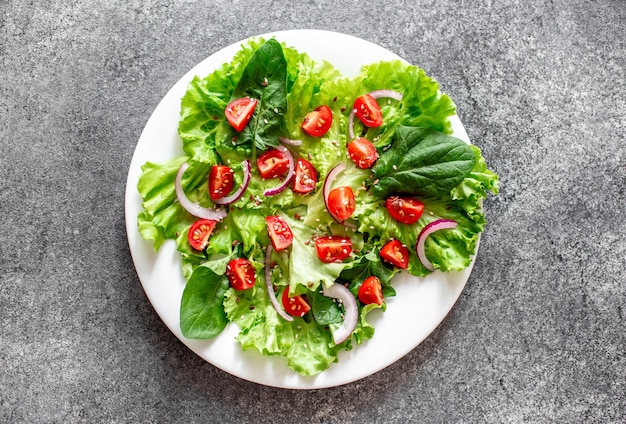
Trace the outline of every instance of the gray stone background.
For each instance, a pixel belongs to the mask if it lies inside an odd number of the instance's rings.
[[[287,2],[251,1],[137,1],[53,0],[44,2],[0,0],[0,28],[0,422],[236,422],[626,422],[626,77],[626,2],[617,0],[587,1],[434,1],[424,0]],[[377,43],[425,69],[456,102],[470,137],[501,177],[501,194],[484,202],[489,222],[472,276],[456,307],[428,339],[400,361],[372,376],[346,386],[314,391],[293,391],[266,387],[232,377],[197,357],[168,331],[147,300],[134,270],[125,234],[124,193],[128,167],[143,126],[164,94],[190,68],[222,47],[252,35],[297,27],[340,31]]]

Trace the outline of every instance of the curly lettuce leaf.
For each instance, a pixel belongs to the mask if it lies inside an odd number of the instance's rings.
[[[364,76],[356,96],[377,90],[391,90],[400,92],[403,96],[401,102],[383,97],[378,100],[383,116],[383,126],[376,128],[365,128],[355,119],[355,133],[359,134],[362,129],[362,135],[375,143],[378,148],[389,144],[397,126],[401,125],[428,128],[448,134],[452,132],[451,125],[448,118],[456,113],[456,107],[450,97],[440,92],[438,83],[432,78],[426,75],[425,71],[418,67],[395,59],[395,61],[383,61],[365,66],[361,69]]]
[[[143,210],[138,217],[138,223],[139,231],[143,238],[154,242],[155,251],[159,249],[166,239],[174,239],[182,232],[189,228],[194,219],[176,200],[175,183],[176,174],[180,166],[187,158],[179,157],[162,164],[156,164],[148,162],[142,166],[142,173],[139,178],[137,188],[143,200],[142,204]],[[209,168],[207,164],[189,161],[189,167],[182,179],[182,185],[188,198],[203,205],[212,205],[204,185]]]

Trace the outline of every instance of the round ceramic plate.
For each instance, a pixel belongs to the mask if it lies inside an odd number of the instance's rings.
[[[150,301],[160,317],[172,332],[188,347],[211,364],[235,376],[261,384],[283,388],[312,389],[342,385],[368,376],[397,361],[421,343],[440,323],[452,308],[467,282],[473,264],[461,272],[446,273],[436,272],[425,278],[416,278],[405,273],[397,275],[393,283],[397,296],[387,299],[387,309],[385,313],[375,310],[368,315],[368,321],[376,328],[374,337],[348,352],[341,352],[338,362],[331,365],[329,369],[313,377],[301,376],[288,367],[284,358],[263,356],[254,350],[244,351],[235,339],[239,329],[231,323],[219,336],[211,340],[190,340],[182,336],[179,324],[179,309],[185,282],[183,278],[178,254],[172,241],[166,243],[155,254],[152,243],[141,238],[137,228],[137,215],[142,209],[140,196],[136,188],[142,165],[147,161],[162,162],[182,154],[181,142],[177,133],[180,103],[189,82],[195,75],[205,76],[224,63],[230,61],[245,40],[220,50],[194,67],[175,84],[162,100],[149,119],[139,140],[129,170],[125,197],[126,205],[125,211],[128,241],[138,276]],[[266,39],[272,37],[308,54],[316,61],[327,60],[346,76],[357,75],[362,65],[381,60],[400,59],[397,55],[379,46],[358,38],[333,32],[306,30],[296,30],[260,35]],[[454,135],[469,142],[467,134],[457,117],[452,117]]]

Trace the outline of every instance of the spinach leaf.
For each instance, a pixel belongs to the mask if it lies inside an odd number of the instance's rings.
[[[257,99],[258,103],[253,116],[248,124],[239,135],[237,144],[242,144],[250,140],[259,150],[265,150],[269,146],[277,146],[280,129],[283,117],[287,109],[287,64],[282,47],[279,42],[274,39],[270,39],[257,49],[246,66],[240,79],[234,90],[231,100],[247,96]]]
[[[373,175],[366,184],[373,186],[374,195],[382,198],[392,194],[405,194],[439,196],[448,194],[456,186],[472,171],[476,161],[476,157],[470,146],[460,139],[447,135],[431,129],[416,127],[398,126],[395,132],[394,140],[389,149],[381,154],[373,169]]]
[[[180,312],[180,325],[183,335],[188,338],[201,339],[207,339],[215,337],[224,329],[228,322],[223,305],[224,295],[229,286],[227,276],[217,274],[209,268],[201,266],[196,268],[187,283],[183,293]]]
[[[368,253],[360,257],[341,273],[339,279],[349,284],[349,289],[356,297],[361,286],[364,280],[371,276],[376,276],[381,280],[384,297],[391,297],[396,295],[394,288],[390,285],[390,281],[393,276],[399,270],[384,265],[377,251],[372,250]]]
[[[333,299],[322,294],[316,290],[307,293],[307,298],[311,304],[311,307],[315,321],[320,325],[325,326],[334,323],[343,322],[342,311],[338,304]]]

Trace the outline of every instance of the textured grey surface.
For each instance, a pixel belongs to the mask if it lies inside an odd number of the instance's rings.
[[[0,235],[0,422],[626,422],[626,72],[626,3],[622,1],[451,1],[321,2],[216,1],[60,1],[41,2],[2,0],[0,4]],[[326,29],[352,34],[384,46],[425,69],[455,101],[470,137],[501,177],[501,194],[484,202],[489,222],[472,276],[456,307],[424,343],[394,365],[357,383],[330,389],[306,392],[275,389],[237,379],[204,362],[177,340],[162,324],[144,294],[133,267],[125,235],[123,199],[127,169],[142,128],[163,95],[190,68],[220,48],[251,35],[292,28]]]

